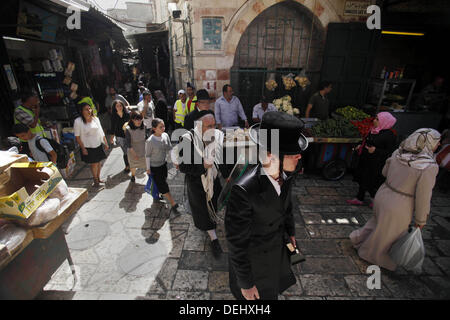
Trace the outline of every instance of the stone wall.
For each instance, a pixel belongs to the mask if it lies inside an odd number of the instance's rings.
[[[218,0],[174,0],[168,2],[176,2],[178,9],[182,11],[182,19],[189,13],[192,21],[192,29],[194,80],[197,89],[209,87],[210,94],[215,97],[220,97],[223,84],[230,83],[230,71],[235,61],[235,54],[241,40],[247,29],[256,18],[266,10],[282,2],[290,3],[311,16],[314,15],[317,26],[324,31],[320,41],[324,42],[326,37],[326,27],[331,22],[340,22],[361,21],[366,19],[365,17],[351,16],[343,16],[345,0]],[[181,22],[173,22],[172,27],[174,66],[177,88],[184,88],[189,78],[185,49],[185,37]],[[221,27],[221,47],[213,50],[204,47],[202,18],[215,18],[220,19]],[[316,69],[320,68],[321,60],[321,54],[312,54],[315,59],[312,63],[311,68]],[[305,53],[296,51],[296,57],[302,59],[299,65],[304,65],[306,61]],[[309,23],[305,23],[304,28],[307,33],[310,27]]]

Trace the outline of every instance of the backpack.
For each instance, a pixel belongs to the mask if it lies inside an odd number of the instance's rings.
[[[69,159],[69,151],[67,146],[65,145],[60,144],[56,141],[53,139],[45,138],[38,136],[35,142],[36,144],[36,148],[42,152],[47,154],[48,159],[50,160],[51,159],[49,155],[40,144],[40,141],[44,139],[48,141],[55,152],[56,152],[57,156],[57,161],[56,165],[58,169],[64,169],[67,167]]]

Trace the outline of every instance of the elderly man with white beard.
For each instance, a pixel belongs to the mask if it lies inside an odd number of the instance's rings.
[[[216,234],[216,214],[218,197],[222,189],[218,175],[219,171],[220,157],[223,147],[223,133],[219,130],[215,129],[216,124],[213,111],[208,110],[200,111],[198,121],[195,122],[194,129],[186,133],[180,138],[180,142],[176,150],[178,160],[176,164],[181,172],[186,175],[186,179],[188,199],[191,209],[195,226],[199,229],[207,232],[210,238],[211,249],[214,257],[219,258],[222,252],[222,250]]]

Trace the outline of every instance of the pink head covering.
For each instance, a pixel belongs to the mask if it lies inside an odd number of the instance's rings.
[[[372,134],[377,134],[382,130],[389,129],[393,127],[397,120],[397,119],[388,112],[381,112],[377,114],[377,116],[379,121],[378,127],[370,129]]]

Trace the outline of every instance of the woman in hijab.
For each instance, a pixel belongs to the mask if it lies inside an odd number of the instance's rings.
[[[369,262],[393,271],[398,267],[388,254],[392,244],[406,233],[413,217],[415,211],[415,226],[421,228],[425,225],[429,214],[432,191],[439,168],[436,162],[434,154],[440,143],[440,133],[433,129],[419,129],[407,138],[386,162],[382,172],[386,180],[376,194],[374,202],[374,215],[363,227],[352,232],[350,238],[360,257]]]
[[[384,181],[382,174],[382,169],[386,160],[392,153],[395,149],[396,143],[396,134],[391,129],[396,122],[396,118],[392,116],[389,112],[382,112],[377,115],[373,122],[373,126],[368,136],[358,148],[360,148],[360,160],[358,166],[355,171],[354,177],[354,181],[358,182],[359,186],[357,197],[346,202],[352,205],[363,205],[366,191],[368,191],[372,199],[373,199],[379,187]],[[374,206],[372,200],[369,205],[370,207]]]

